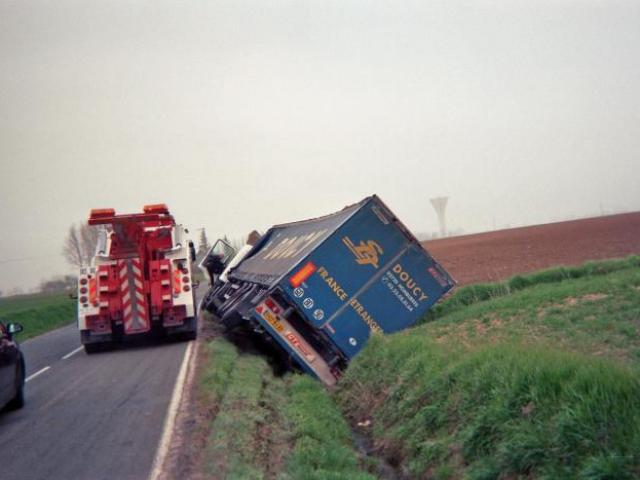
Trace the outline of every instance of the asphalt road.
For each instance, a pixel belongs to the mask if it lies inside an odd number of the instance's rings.
[[[24,342],[22,347],[27,363],[26,405],[22,410],[0,413],[0,479],[5,480],[54,480],[147,479],[162,433],[165,418],[175,383],[187,346],[187,342],[146,343],[126,346],[113,351],[87,355],[80,346],[78,332],[74,324]]]

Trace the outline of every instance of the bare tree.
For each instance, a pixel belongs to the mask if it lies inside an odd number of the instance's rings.
[[[69,264],[76,267],[86,266],[90,264],[91,259],[94,255],[98,239],[98,227],[91,226],[84,222],[80,222],[79,226],[71,225],[63,246],[63,255]]]
[[[79,233],[82,249],[85,256],[85,260],[87,265],[90,263],[91,259],[94,255],[98,241],[99,227],[97,226],[91,226],[85,223],[82,223],[79,229]]]

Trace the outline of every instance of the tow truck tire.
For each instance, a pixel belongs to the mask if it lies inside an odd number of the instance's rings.
[[[102,344],[100,343],[86,343],[88,344],[84,344],[84,349],[87,354],[93,354],[97,353],[102,350]]]
[[[187,341],[195,340],[197,337],[197,327],[198,329],[197,317],[190,317],[184,320],[186,324],[188,321],[189,330],[181,332],[178,337],[180,340]]]

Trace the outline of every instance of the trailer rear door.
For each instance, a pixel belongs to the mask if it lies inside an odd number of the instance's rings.
[[[364,345],[371,332],[391,333],[402,329],[414,323],[445,293],[454,286],[454,282],[448,275],[404,228],[377,198],[373,197],[337,231],[300,263],[281,285],[312,325],[323,330],[348,357],[355,355]]]

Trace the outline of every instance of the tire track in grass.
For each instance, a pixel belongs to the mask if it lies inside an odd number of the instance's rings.
[[[347,423],[323,386],[317,381],[308,376],[293,376],[289,386],[289,401],[284,408],[292,424],[294,444],[292,452],[287,462],[286,471],[279,477],[284,480],[305,479],[345,479],[368,480],[376,478],[361,468],[350,430]]]
[[[215,478],[250,478],[257,479],[264,478],[264,473],[260,467],[256,453],[258,445],[256,437],[257,425],[265,421],[264,410],[259,404],[263,388],[262,378],[268,373],[268,366],[260,357],[240,356],[231,370],[226,390],[220,404],[219,410],[213,422],[207,445],[205,469],[206,473]]]
[[[276,377],[264,357],[238,352],[235,347],[223,338],[217,338],[206,345],[208,359],[201,376],[200,387],[214,412],[210,422],[202,466],[202,477],[216,479],[310,479],[343,478],[368,480],[374,478],[361,469],[349,427],[322,384],[307,376],[291,375]]]
[[[205,478],[231,478],[272,479],[278,476],[289,450],[289,431],[281,411],[282,405],[287,402],[286,382],[281,378],[275,376],[264,357],[247,354],[240,354],[232,344],[220,337],[207,344],[209,359],[201,379],[201,387],[207,394],[207,398],[215,412],[211,420],[204,455],[202,470]]]

